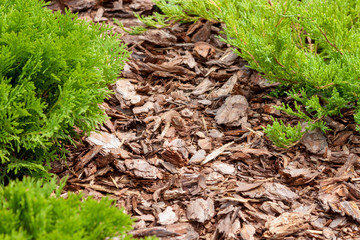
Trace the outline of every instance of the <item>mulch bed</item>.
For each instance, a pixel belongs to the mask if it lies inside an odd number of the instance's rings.
[[[291,100],[285,97],[274,98],[268,95],[278,84],[269,82],[258,73],[246,67],[247,63],[236,55],[230,47],[217,38],[221,31],[221,24],[204,20],[185,24],[175,23],[163,29],[150,29],[142,35],[129,35],[111,20],[116,17],[127,29],[131,26],[144,26],[132,13],[151,14],[155,5],[149,0],[100,1],[90,0],[53,1],[49,7],[55,11],[67,7],[86,20],[111,24],[116,32],[120,33],[132,54],[119,79],[112,87],[115,93],[100,106],[111,119],[75,147],[69,146],[70,151],[67,162],[54,162],[52,171],[61,177],[69,175],[67,189],[97,198],[109,195],[122,207],[137,220],[132,234],[136,237],[155,235],[163,239],[360,239],[359,229],[360,215],[360,163],[358,155],[360,151],[360,136],[355,130],[351,109],[344,113],[342,118],[325,118],[332,130],[325,135],[317,130],[306,134],[299,144],[289,149],[276,148],[263,133],[263,127],[271,122],[271,116],[293,125],[298,120],[282,114],[273,108]]]

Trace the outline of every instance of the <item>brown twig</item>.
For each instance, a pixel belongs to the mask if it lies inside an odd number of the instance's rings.
[[[244,49],[240,49],[243,51],[244,51],[249,55],[259,68],[260,68],[260,65],[259,64],[253,55],[248,51]],[[245,41],[239,37],[239,35],[236,28],[234,26],[234,29],[236,33],[237,36],[240,40],[245,46],[247,45]]]
[[[260,65],[259,64],[253,55],[248,51],[244,50],[246,53],[250,55],[250,56],[259,68],[260,68]]]
[[[308,42],[311,53],[313,50],[313,46],[311,40],[311,39],[308,35],[306,38]]]
[[[285,18],[281,17],[283,18],[280,18],[275,27],[278,27]]]
[[[274,56],[274,59],[278,65],[279,65],[283,68],[287,68],[281,63],[280,64],[280,60],[279,62]],[[296,75],[297,74],[294,70],[290,70],[292,74]]]
[[[332,82],[330,83],[329,83],[323,86],[315,86],[316,89],[324,89],[334,85],[334,83]]]
[[[340,51],[340,49],[338,49],[336,45],[330,42],[325,33],[325,32],[322,31],[320,27],[318,27],[319,30],[325,38],[328,43],[334,48],[342,55],[344,54]]]
[[[302,41],[302,37],[301,36],[304,32],[304,28],[300,28],[299,31],[297,27],[296,28],[298,31],[299,42],[300,42],[302,48],[304,48]]]
[[[284,17],[280,18],[280,19],[276,25],[277,28],[285,18],[286,17]],[[285,15],[287,11],[287,7],[286,7],[283,12],[282,14]],[[268,0],[269,3],[272,7],[273,3],[270,1],[272,0]],[[285,4],[288,2],[286,1],[283,3]]]
[[[274,59],[278,65],[279,65],[284,68],[286,67],[282,64],[274,57]]]

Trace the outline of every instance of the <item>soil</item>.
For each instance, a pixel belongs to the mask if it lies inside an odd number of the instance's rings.
[[[136,237],[155,235],[162,239],[337,239],[360,239],[359,227],[360,219],[360,163],[358,155],[360,151],[360,135],[356,132],[351,109],[343,112],[343,117],[325,119],[331,129],[327,134],[317,131],[307,133],[299,143],[288,149],[276,148],[264,134],[263,127],[272,122],[271,117],[282,119],[286,124],[296,124],[298,119],[287,116],[273,108],[284,103],[293,104],[287,96],[273,97],[269,93],[275,90],[279,83],[270,83],[260,74],[248,68],[246,62],[237,56],[229,46],[218,39],[221,34],[221,24],[203,20],[193,23],[173,23],[169,26],[161,29],[150,28],[142,35],[130,35],[111,20],[116,17],[129,32],[131,26],[146,26],[134,16],[134,12],[146,16],[156,10],[151,0],[98,1],[92,0],[61,0],[51,2],[50,9],[57,10],[68,8],[85,20],[110,24],[132,53],[118,81],[111,87],[115,93],[100,106],[109,117],[108,121],[76,146],[69,146],[70,153],[66,162],[54,162],[52,171],[60,177],[69,176],[66,189],[97,198],[107,195],[116,200],[117,205],[137,219],[132,234]]]

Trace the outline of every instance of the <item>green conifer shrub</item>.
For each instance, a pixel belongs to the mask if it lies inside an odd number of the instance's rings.
[[[61,148],[75,136],[74,126],[86,133],[94,129],[98,123],[105,119],[103,112],[98,106],[110,92],[108,87],[116,78],[129,54],[108,27],[104,25],[94,24],[79,20],[76,15],[68,12],[64,15],[59,12],[52,12],[46,8],[46,4],[41,0],[0,0],[0,7],[0,175],[0,180],[20,172],[24,174],[46,174],[46,168],[43,164],[56,158]]]
[[[344,108],[355,108],[354,120],[360,124],[360,109],[359,105],[360,87],[360,44],[360,0],[350,0],[346,1],[336,0],[284,0],[189,0],[185,1],[175,0],[155,0],[158,7],[172,20],[180,20],[178,16],[187,15],[182,19],[191,20],[196,20],[200,17],[224,23],[224,32],[227,37],[224,41],[235,47],[237,53],[248,62],[250,67],[262,73],[267,79],[281,82],[292,90],[288,93],[304,106],[303,114],[311,119],[303,118],[310,126],[316,124],[326,130],[321,120],[324,116],[339,115]],[[286,106],[281,109],[290,114],[291,110]],[[277,134],[270,129],[267,134]],[[279,126],[272,129],[280,130]]]
[[[25,177],[22,181],[13,181],[5,187],[0,186],[0,239],[32,240],[49,240],[53,239],[72,240],[78,239],[85,240],[103,240],[107,237],[119,236],[122,239],[133,239],[131,236],[126,234],[132,227],[133,219],[121,210],[115,207],[112,200],[104,198],[99,202],[89,197],[85,200],[81,194],[69,193],[66,199],[59,197],[65,182],[63,180],[58,188],[54,177],[51,181],[44,183],[40,180]]]

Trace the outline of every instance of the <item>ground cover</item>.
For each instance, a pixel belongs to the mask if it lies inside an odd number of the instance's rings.
[[[336,1],[330,2],[318,0],[304,1],[291,0],[287,1],[244,1],[222,0],[210,1],[196,0],[182,1],[172,0],[168,1],[160,0],[155,2],[169,19],[181,21],[191,21],[200,17],[210,20],[222,22],[225,36],[221,37],[223,41],[233,46],[235,51],[244,59],[248,61],[249,67],[258,71],[269,80],[282,83],[283,89],[276,94],[282,94],[286,93],[295,100],[295,107],[284,104],[279,109],[286,113],[302,119],[302,126],[293,127],[279,123],[277,119],[273,118],[274,126],[268,126],[265,132],[276,146],[286,147],[298,142],[306,131],[318,128],[325,132],[328,128],[323,120],[325,116],[341,115],[341,110],[349,108],[354,109],[354,118],[357,122],[358,116],[357,110],[359,70],[357,66],[360,61],[359,51],[357,43],[360,36],[360,29],[358,25],[358,13],[356,9],[360,7],[360,1]],[[305,107],[303,108],[296,103],[300,103]]]

